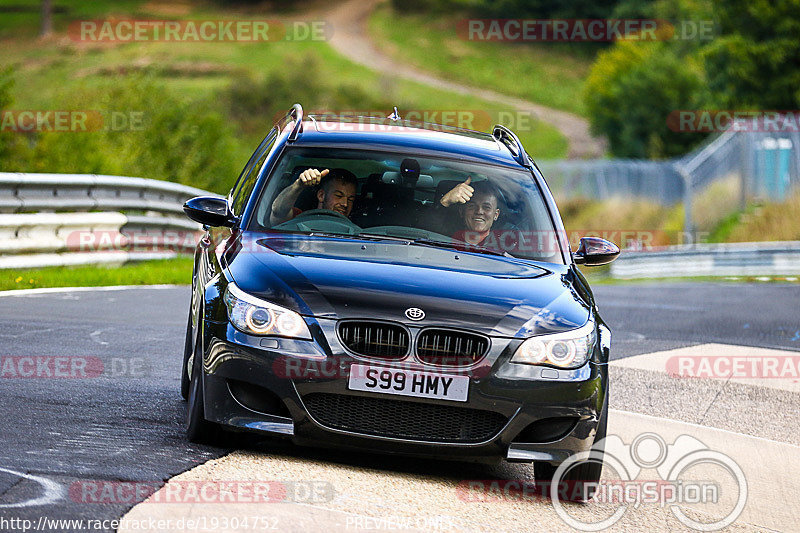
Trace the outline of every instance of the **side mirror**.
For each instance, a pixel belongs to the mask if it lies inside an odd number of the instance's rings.
[[[583,237],[580,241],[579,247],[573,255],[573,259],[576,264],[583,264],[587,266],[596,266],[608,264],[616,259],[620,253],[619,247],[613,243],[604,239],[596,237]]]
[[[228,203],[225,198],[206,196],[192,198],[183,205],[183,209],[186,215],[191,219],[204,225],[214,227],[231,227],[236,223],[236,219],[230,211],[228,207]]]

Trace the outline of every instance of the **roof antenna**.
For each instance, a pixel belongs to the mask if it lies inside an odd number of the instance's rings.
[[[396,106],[395,107],[394,105],[392,114],[387,117],[389,119],[393,121],[397,121],[402,119],[401,118],[398,112],[398,110]]]

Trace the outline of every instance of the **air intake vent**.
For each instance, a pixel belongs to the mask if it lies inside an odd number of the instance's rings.
[[[420,335],[417,342],[417,355],[420,360],[426,363],[441,366],[449,366],[453,367],[473,365],[484,357],[489,347],[489,340],[482,336],[463,332],[437,329],[426,329]]]
[[[370,435],[434,442],[455,442],[474,443],[489,440],[501,430],[507,422],[507,418],[499,413],[446,405],[411,402],[379,398],[318,393],[313,393],[303,397],[303,401],[312,417],[327,427]]]
[[[352,352],[362,356],[393,360],[402,359],[407,355],[409,347],[409,334],[402,326],[376,322],[363,322],[349,321],[339,324],[339,337],[343,344]]]

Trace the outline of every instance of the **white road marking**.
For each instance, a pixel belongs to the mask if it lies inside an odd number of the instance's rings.
[[[90,338],[95,342],[101,345],[108,345],[109,343],[105,341],[99,340],[99,336],[103,333],[103,330],[96,330],[90,334]]]
[[[565,531],[569,529],[556,515],[549,500],[504,498],[494,501],[476,501],[462,496],[457,473],[431,476],[386,468],[365,467],[283,454],[271,455],[249,451],[238,451],[194,468],[174,478],[149,502],[139,503],[124,517],[129,520],[118,532],[134,531],[132,524],[141,524],[147,519],[209,519],[213,516],[222,523],[233,523],[235,518],[256,515],[268,516],[280,521],[279,528],[294,531],[307,530],[310,525],[328,531],[386,529],[386,524],[379,521],[451,518],[446,531],[542,531]],[[731,458],[744,472],[747,485],[747,498],[744,510],[732,526],[743,529],[790,531],[800,522],[800,509],[785,502],[796,501],[800,494],[796,479],[800,478],[800,447],[724,430],[624,411],[610,410],[609,435],[617,435],[628,445],[643,433],[655,433],[671,446],[684,434],[697,439],[711,451]],[[264,503],[230,504],[162,503],[175,488],[168,484],[230,480],[245,481],[280,481],[294,479],[311,479],[331,483],[336,489],[336,499],[326,503]],[[691,467],[679,479],[717,483],[719,488],[722,513],[689,505],[683,505],[697,520],[713,522],[730,510],[727,505],[740,492],[737,483],[718,468]],[[629,507],[618,526],[628,530],[646,523],[649,530],[669,531],[681,527],[668,503]],[[570,506],[570,513],[585,521],[598,520],[610,515],[609,504],[594,502],[584,506]],[[654,470],[644,469],[634,480],[662,479]],[[604,479],[613,482],[620,478],[613,468],[605,468]],[[530,480],[533,474],[517,465],[511,471]],[[249,531],[253,529],[243,526],[230,531]],[[189,531],[179,528],[171,531]]]
[[[800,352],[793,351],[711,343],[638,355],[611,361],[610,365],[625,368],[630,368],[670,374],[679,372],[683,375],[675,375],[675,379],[712,379],[727,382],[764,387],[800,393]]]
[[[18,508],[45,505],[49,505],[64,498],[64,489],[58,484],[53,481],[46,478],[12,470],[0,467],[1,471],[33,481],[41,485],[44,489],[44,493],[40,497],[20,502],[5,504],[0,503],[0,508]]]
[[[682,434],[690,435],[702,441],[709,449],[723,453],[732,458],[744,471],[748,486],[748,501],[739,521],[779,531],[790,531],[800,523],[800,507],[786,504],[800,498],[800,485],[796,482],[800,477],[800,447],[767,439],[740,434],[730,431],[624,411],[611,410],[608,433],[620,436],[627,444],[643,432],[655,432],[669,444]]]
[[[160,284],[155,285],[132,285],[85,287],[66,287],[44,288],[25,289],[4,291],[0,291],[0,297],[10,297],[57,293],[107,291],[112,291],[136,289],[167,289],[188,286],[186,285]]]

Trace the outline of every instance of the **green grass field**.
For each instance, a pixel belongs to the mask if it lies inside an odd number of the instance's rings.
[[[178,42],[86,43],[72,41],[65,33],[71,18],[116,16],[167,17],[157,11],[158,3],[129,2],[119,3],[84,3],[76,2],[58,2],[69,9],[68,13],[56,16],[56,37],[46,41],[34,39],[39,19],[36,13],[14,14],[18,26],[6,22],[0,25],[0,37],[4,51],[0,64],[11,64],[16,66],[15,107],[19,109],[50,109],[56,106],[69,107],[68,95],[93,90],[117,83],[127,76],[145,74],[183,98],[204,98],[217,102],[219,94],[237,77],[247,75],[259,79],[304,67],[307,58],[313,58],[314,69],[306,73],[311,85],[317,80],[333,80],[341,86],[356,87],[365,92],[369,100],[390,102],[401,109],[428,110],[482,110],[493,116],[507,110],[478,98],[455,94],[418,84],[385,77],[340,56],[324,41],[288,41],[241,43],[221,42]],[[520,137],[534,157],[548,159],[563,157],[567,151],[567,140],[554,128],[538,121]],[[199,4],[180,17],[189,19],[216,18],[257,18],[219,9],[219,4]],[[263,116],[263,132],[238,139],[237,157],[243,163],[276,117]],[[295,15],[268,13],[259,15],[291,22],[300,18]],[[295,102],[286,100],[281,107],[287,109]],[[363,111],[384,111],[368,108]]]
[[[385,3],[378,7],[369,20],[369,29],[372,36],[382,49],[394,57],[452,80],[483,88],[492,88],[498,92],[523,98],[532,102],[584,115],[581,93],[582,87],[592,61],[592,49],[581,43],[569,48],[559,43],[528,43],[514,44],[491,42],[475,42],[464,39],[455,28],[461,16],[445,16],[434,18],[428,15],[406,15],[393,12],[389,4]]]
[[[0,276],[0,291],[37,288],[58,287],[106,286],[127,285],[184,284],[190,284],[193,264],[193,258],[189,256],[183,256],[173,259],[126,263],[122,265],[105,265],[97,266],[93,265],[20,270],[3,270]]]
[[[272,77],[285,80],[308,79],[312,96],[318,80],[325,80],[324,90],[333,93],[357,88],[368,102],[390,102],[405,110],[481,110],[491,115],[508,110],[474,97],[459,95],[414,83],[388,78],[339,56],[326,42],[299,42],[239,43],[211,42],[101,44],[74,42],[65,33],[71,20],[114,16],[146,18],[264,18],[265,14],[253,15],[255,8],[222,9],[220,3],[164,3],[129,0],[89,2],[77,0],[57,0],[54,38],[38,40],[39,0],[0,0],[0,65],[15,65],[14,109],[72,109],[115,85],[136,83],[141,78],[164,87],[172,95],[184,100],[210,102],[214,111],[225,117],[235,135],[230,145],[236,161],[243,163],[276,117],[270,110],[257,118],[264,126],[245,131],[228,115],[220,95],[243,74],[262,81]],[[593,56],[585,48],[576,54],[559,44],[516,45],[472,42],[461,39],[455,31],[456,16],[433,18],[393,14],[387,3],[379,7],[368,23],[373,36],[392,55],[445,77],[581,114],[580,88]],[[735,213],[737,197],[724,183],[696,199],[694,209],[697,228],[709,232],[713,241],[800,239],[796,226],[783,222],[798,219],[798,197],[779,205],[752,206],[742,213]],[[35,287],[153,283],[188,283],[191,260],[179,259],[172,261],[132,264],[121,267],[80,267],[29,272],[7,272],[0,283],[0,290]],[[559,203],[567,230],[590,231],[599,226],[607,230],[651,229],[668,243],[680,232],[683,218],[681,205],[668,208],[640,202],[595,202],[573,199]],[[554,159],[566,155],[567,140],[551,126],[538,122],[520,135],[528,151],[537,159]],[[219,177],[219,192],[225,192],[236,177],[234,171]],[[267,15],[287,21],[299,19],[298,14],[278,12]],[[288,108],[292,101],[285,95],[279,109]],[[291,83],[282,95],[295,94]],[[81,156],[90,159],[93,154],[76,154],[79,166]],[[294,78],[285,77],[292,70],[299,74]]]

